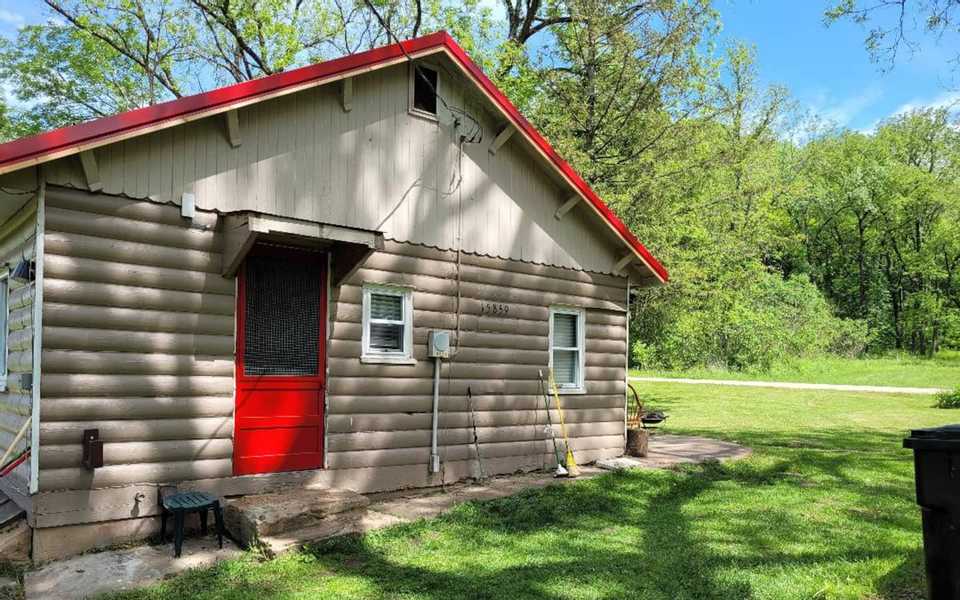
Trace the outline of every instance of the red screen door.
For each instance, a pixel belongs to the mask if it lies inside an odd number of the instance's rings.
[[[312,469],[323,467],[323,421],[325,366],[326,277],[325,254],[257,246],[250,253],[240,275],[237,312],[237,399],[235,420],[234,473],[245,474]]]

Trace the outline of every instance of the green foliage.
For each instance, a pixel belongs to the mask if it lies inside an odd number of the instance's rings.
[[[714,293],[708,301],[698,299],[673,307],[679,310],[667,323],[651,324],[642,312],[636,315],[640,323],[640,329],[656,333],[656,364],[674,369],[681,369],[704,364],[740,370],[768,369],[775,364],[799,356],[813,356],[841,348],[848,353],[858,354],[866,344],[864,324],[836,318],[822,295],[806,276],[799,275],[785,279],[777,274],[766,271],[759,271],[739,285]]]
[[[943,409],[953,409],[960,408],[960,386],[951,390],[941,392],[936,395],[935,407]]]
[[[800,234],[787,262],[788,268],[805,270],[844,316],[867,321],[879,348],[901,348],[931,356],[948,340],[956,340],[960,297],[960,220],[960,136],[956,121],[942,108],[907,113],[883,124],[873,136],[848,132],[829,133],[805,147],[799,171],[805,183],[784,206],[789,219],[784,228]]]
[[[73,27],[49,24],[25,26],[19,30],[15,42],[0,41],[0,77],[8,82],[15,91],[18,100],[30,108],[15,115],[19,130],[9,133],[22,135],[128,110],[147,104],[149,99],[144,78],[129,61],[88,34]]]
[[[643,340],[637,340],[633,342],[631,350],[631,365],[641,369],[654,367],[657,364],[655,351],[653,347]]]

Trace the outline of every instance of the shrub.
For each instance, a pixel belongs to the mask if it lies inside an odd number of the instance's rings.
[[[776,272],[757,270],[735,281],[714,283],[712,288],[688,289],[685,295],[673,299],[674,311],[650,310],[646,305],[639,312],[640,323],[633,349],[634,360],[649,368],[684,369],[697,366],[715,367],[739,370],[766,370],[789,359],[832,353],[853,357],[862,354],[870,340],[866,322],[837,318],[825,298],[806,275],[784,278]],[[643,335],[648,331],[656,335]]]
[[[831,340],[827,349],[829,353],[848,358],[856,358],[862,356],[868,347],[873,341],[867,322],[863,320],[845,319],[836,318]]]
[[[640,340],[633,342],[631,357],[633,366],[640,369],[651,368],[655,363],[655,357],[654,350],[650,345]]]
[[[960,408],[960,386],[952,390],[943,391],[937,394],[934,407],[938,408],[947,409]]]

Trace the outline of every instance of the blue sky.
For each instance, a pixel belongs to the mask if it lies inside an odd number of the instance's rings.
[[[948,61],[957,51],[955,38],[938,42],[918,36],[924,42],[915,54],[904,53],[892,71],[884,72],[871,62],[863,46],[866,29],[845,21],[827,28],[823,23],[822,14],[828,0],[715,0],[715,7],[720,12],[724,25],[721,37],[724,41],[741,40],[756,46],[760,78],[763,83],[785,85],[802,108],[847,128],[869,130],[880,120],[912,107],[960,100],[960,87],[950,77]],[[13,36],[18,26],[47,18],[41,0],[0,0],[0,35]]]
[[[827,27],[823,23],[824,0],[716,0],[715,8],[719,11],[724,24],[722,39],[744,41],[756,46],[759,75],[763,83],[785,85],[802,108],[845,127],[862,130],[869,130],[880,120],[913,107],[960,101],[960,89],[951,81],[949,60],[959,49],[948,47],[955,39],[937,41],[920,35],[911,39],[923,42],[916,52],[901,54],[894,68],[886,72],[872,62],[863,45],[868,29],[849,22],[839,22]]]

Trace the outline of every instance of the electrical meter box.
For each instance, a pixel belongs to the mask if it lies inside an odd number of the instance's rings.
[[[435,358],[449,358],[451,350],[451,332],[447,330],[430,330],[428,337],[428,357]]]

